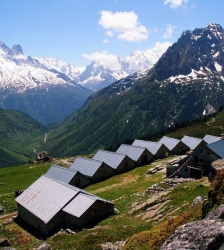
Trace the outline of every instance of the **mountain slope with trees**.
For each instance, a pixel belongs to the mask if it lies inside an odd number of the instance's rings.
[[[224,53],[222,49],[224,46],[224,30],[219,24],[212,24],[205,28],[184,32],[178,41],[172,45],[151,70],[140,71],[112,84],[91,96],[80,110],[56,126],[55,134],[51,136],[48,146],[52,153],[63,156],[93,152],[100,148],[109,146],[131,138],[137,138],[146,134],[153,134],[159,131],[166,130],[172,123],[185,122],[214,113],[224,104],[224,73],[222,68],[224,57]],[[179,61],[175,59],[179,54]]]

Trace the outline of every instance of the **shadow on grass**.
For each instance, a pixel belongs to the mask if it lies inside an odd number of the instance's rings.
[[[41,240],[46,240],[51,237],[61,232],[63,232],[69,234],[74,234],[79,232],[83,230],[86,230],[91,229],[98,225],[98,223],[104,219],[108,218],[108,215],[107,217],[105,216],[100,219],[102,220],[94,220],[90,221],[82,226],[82,227],[73,226],[64,224],[58,226],[53,230],[48,233],[48,235],[46,235],[42,233],[41,232],[30,225],[19,216],[18,216],[12,220],[20,227],[28,233],[35,237],[36,239]]]

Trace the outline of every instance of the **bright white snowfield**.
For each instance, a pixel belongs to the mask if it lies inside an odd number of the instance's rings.
[[[40,88],[48,89],[48,85],[62,85],[67,84],[74,85],[73,82],[69,83],[69,79],[64,80],[63,78],[59,77],[59,73],[54,73],[50,71],[42,65],[36,60],[21,53],[17,54],[14,54],[9,51],[5,51],[4,47],[0,45],[0,88],[4,90],[4,89],[11,90],[17,92],[23,92],[27,90],[27,89]]]

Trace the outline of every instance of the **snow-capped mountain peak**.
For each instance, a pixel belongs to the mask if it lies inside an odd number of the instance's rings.
[[[20,44],[15,44],[11,50],[2,42],[0,42],[0,89],[4,90],[8,90],[12,92],[22,92],[22,93],[28,89],[39,88],[43,88],[47,89],[49,85],[68,84],[68,78],[67,76],[63,77],[59,77],[59,72],[53,72],[49,70],[45,67],[38,61],[29,56],[23,54],[23,50]]]
[[[224,71],[223,67],[224,63],[224,30],[220,25],[212,23],[208,27],[204,28],[196,29],[192,31],[185,31],[181,36],[176,43],[174,43],[160,59],[156,65],[157,65],[154,76],[156,81],[163,81],[169,79],[183,78],[183,76],[192,76],[192,72],[198,72],[196,75],[200,77],[202,70],[208,73],[208,70],[216,74],[216,73],[224,77]]]
[[[108,86],[114,82],[130,75],[136,72],[146,69],[152,68],[161,56],[167,49],[172,44],[168,42],[166,43],[161,43],[157,42],[154,48],[149,49],[145,51],[135,51],[130,55],[122,59],[117,56],[113,56],[109,55],[113,61],[113,65],[112,66],[108,63],[108,59],[100,62],[93,62],[86,67],[85,71],[80,74],[80,80],[77,82],[80,84],[95,91],[97,91],[104,87]],[[105,54],[107,52],[102,52]]]
[[[85,70],[85,67],[81,68],[81,67],[79,68],[71,64],[64,62],[58,58],[51,58],[45,57],[43,58],[35,57],[33,58],[39,61],[39,62],[47,68],[50,69],[54,69],[65,74],[69,77],[76,82],[78,82],[80,74]]]
[[[83,104],[91,93],[93,92],[77,84],[67,75],[57,70],[53,67],[49,68],[42,64],[36,59],[26,55],[23,52],[22,46],[18,44],[14,45],[12,49],[10,49],[2,42],[0,42],[0,104],[2,108],[13,109],[19,110],[31,116],[44,124],[52,123],[64,118],[73,112]]]
[[[4,55],[11,54],[11,50],[6,46],[6,44],[1,41],[0,42],[0,55]]]
[[[15,55],[13,56],[18,55],[23,55],[23,50],[21,46],[22,45],[17,44],[15,45],[14,45],[11,51],[12,55]]]

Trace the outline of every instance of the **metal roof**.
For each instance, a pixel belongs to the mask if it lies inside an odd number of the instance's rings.
[[[209,148],[210,149],[219,156],[223,159],[224,159],[224,140],[220,140],[213,143],[209,144],[207,144],[208,149]]]
[[[138,161],[141,156],[146,149],[147,148],[135,146],[131,145],[121,144],[119,148],[118,148],[116,152],[119,153],[125,154],[131,159],[135,161]]]
[[[77,157],[70,167],[69,169],[78,171],[84,175],[91,177],[95,174],[98,169],[102,166],[103,163],[104,162],[93,159],[92,159],[81,157]]]
[[[52,165],[48,171],[46,172],[45,176],[50,177],[57,180],[67,183],[69,183],[74,177],[78,172],[78,171],[64,167],[57,165]]]
[[[30,186],[20,195],[16,198],[16,202],[17,202],[22,206],[28,210],[44,222],[47,223],[69,202],[72,198],[76,196],[79,191],[76,187],[76,189],[71,188],[43,175]]]
[[[168,137],[167,136],[163,136],[159,142],[165,145],[170,151],[176,147],[180,141],[180,140]]]
[[[185,136],[180,140],[184,143],[184,144],[188,146],[191,150],[194,150],[202,141],[203,140],[195,137]]]
[[[203,139],[207,144],[208,144],[218,141],[222,139],[221,137],[209,135],[205,135]]]
[[[108,165],[114,169],[118,169],[117,168],[126,156],[126,155],[103,150],[98,150],[98,152],[94,155],[93,159],[102,161],[106,163]]]
[[[96,197],[87,195],[88,194],[80,193],[70,202],[70,203],[63,208],[63,211],[74,216],[78,217],[78,218],[89,209],[96,200],[97,200]]]
[[[29,211],[36,216],[45,223],[47,223],[61,210],[72,201],[72,199],[81,194],[88,196],[90,200],[101,200],[105,202],[112,203],[110,202],[83,190],[68,184],[59,181],[43,175],[38,179],[31,185],[20,195],[14,200]],[[75,209],[78,211],[80,207]],[[82,212],[85,209],[81,208]],[[79,197],[84,197],[83,195]]]
[[[163,144],[159,142],[153,142],[149,141],[139,140],[136,139],[132,144],[132,145],[137,146],[144,147],[148,149],[153,155],[157,155],[156,154],[160,148]]]

